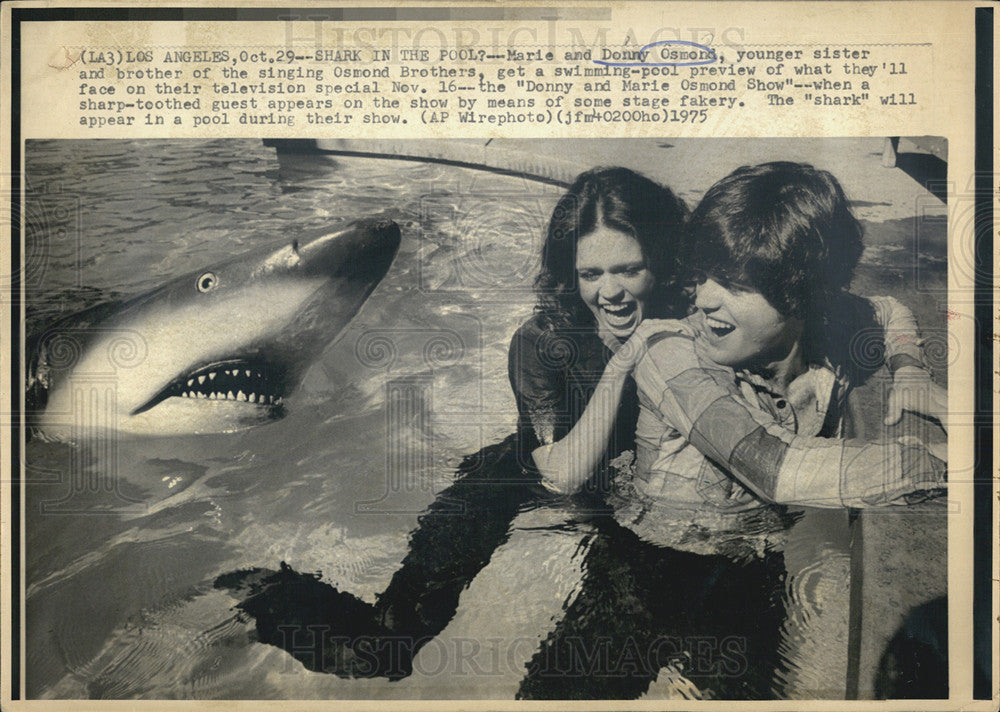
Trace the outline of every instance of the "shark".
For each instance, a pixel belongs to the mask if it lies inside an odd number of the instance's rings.
[[[60,320],[29,342],[26,400],[32,433],[49,439],[70,440],[92,430],[151,435],[168,435],[233,432],[270,422],[285,415],[285,399],[298,385],[308,367],[351,321],[390,268],[402,239],[398,225],[388,218],[361,219],[336,232],[305,236],[198,269],[123,302],[96,307]]]

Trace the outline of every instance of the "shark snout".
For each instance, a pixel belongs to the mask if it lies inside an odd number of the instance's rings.
[[[73,335],[87,333],[73,364],[55,369],[40,356],[34,380],[45,408],[39,427],[55,437],[68,437],[92,422],[86,418],[66,421],[67,414],[84,413],[75,406],[80,393],[91,393],[92,374],[114,373],[114,398],[93,427],[147,434],[228,432],[262,424],[284,416],[285,398],[294,392],[307,368],[354,318],[390,268],[401,241],[399,225],[387,218],[370,218],[353,223],[338,232],[288,239],[278,250],[270,246],[180,276],[96,319],[86,314],[77,317],[82,327],[71,326]],[[119,369],[113,355],[121,333],[141,344],[143,356]]]
[[[292,249],[299,259],[299,268],[306,274],[317,274],[326,276],[373,275],[379,280],[388,270],[395,256],[401,241],[401,233],[397,223],[388,219],[369,219],[358,221],[336,233],[325,235],[308,242],[293,241]]]

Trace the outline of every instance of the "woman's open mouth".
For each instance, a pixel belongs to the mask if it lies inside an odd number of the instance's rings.
[[[636,302],[626,302],[621,304],[599,304],[600,308],[606,322],[610,327],[618,329],[623,329],[631,327],[635,322],[638,310]]]

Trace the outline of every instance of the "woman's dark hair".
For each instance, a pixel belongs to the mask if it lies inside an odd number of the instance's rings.
[[[579,296],[576,269],[576,248],[578,241],[602,225],[632,236],[639,243],[646,262],[656,281],[647,316],[660,317],[680,316],[685,313],[687,301],[680,288],[678,256],[681,248],[682,232],[688,213],[686,205],[667,188],[629,169],[620,167],[601,167],[581,173],[558,202],[551,217],[542,253],[541,271],[535,281],[537,300],[535,310],[541,317],[545,326],[558,329],[593,325],[593,316]]]
[[[760,292],[780,313],[810,321],[825,318],[825,310],[849,285],[862,251],[862,227],[850,211],[847,200],[838,182],[831,174],[808,165],[788,162],[772,162],[738,169],[712,186],[695,209],[688,224],[683,260],[691,272],[706,274],[721,281],[748,286]]]

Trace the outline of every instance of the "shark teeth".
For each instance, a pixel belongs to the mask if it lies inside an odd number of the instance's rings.
[[[143,412],[165,399],[174,397],[192,400],[225,401],[235,403],[246,403],[252,406],[271,409],[279,407],[282,402],[280,391],[283,384],[282,371],[271,364],[261,361],[230,360],[204,366],[179,377],[136,412]]]
[[[180,394],[181,397],[206,399],[215,400],[232,400],[240,402],[259,403],[259,404],[272,403],[279,403],[282,401],[281,397],[267,394],[259,394],[254,393],[246,394],[241,390],[234,395],[232,391],[226,392],[215,392],[207,393],[192,391],[187,391]]]

